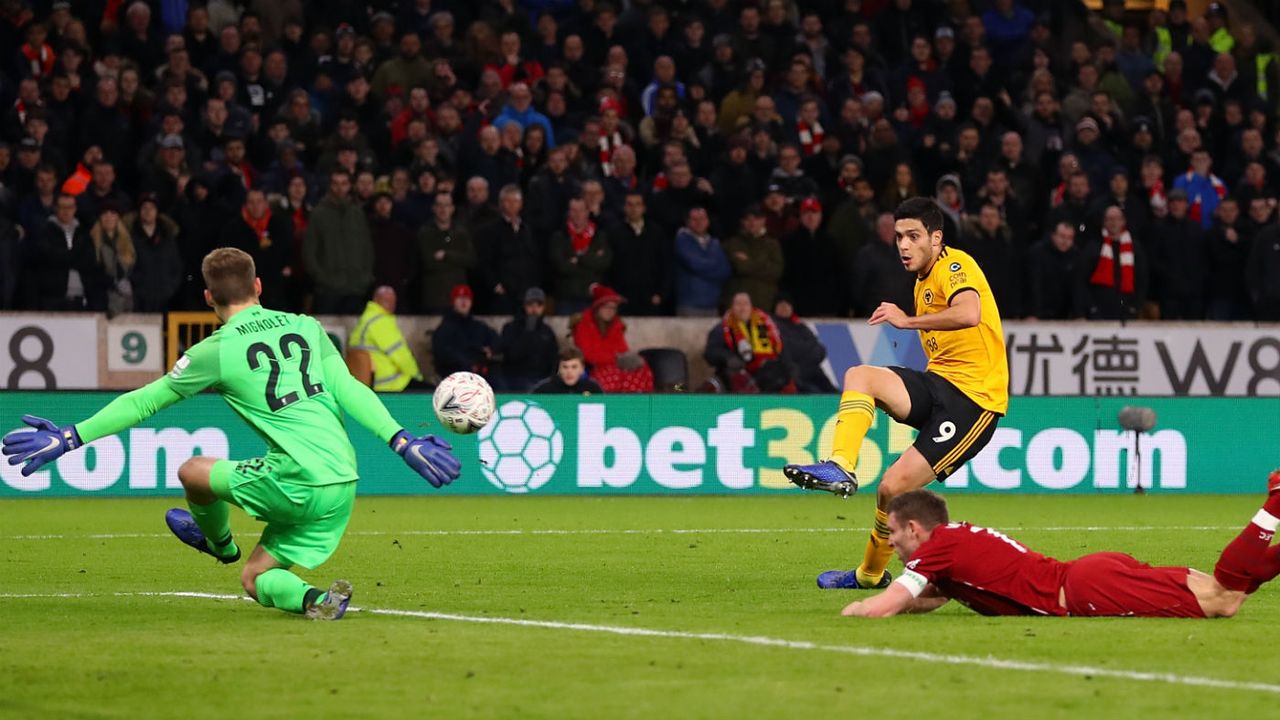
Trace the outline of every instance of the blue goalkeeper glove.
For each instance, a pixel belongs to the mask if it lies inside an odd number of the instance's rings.
[[[449,484],[460,476],[461,463],[451,453],[451,445],[445,441],[432,435],[414,437],[405,430],[401,430],[390,441],[390,447],[399,454],[410,467],[436,488]]]
[[[25,414],[21,420],[30,427],[14,430],[4,436],[2,442],[3,455],[9,456],[8,463],[14,465],[25,463],[20,472],[24,476],[29,476],[46,464],[57,459],[67,452],[78,448],[83,444],[73,424],[59,429],[51,420]]]

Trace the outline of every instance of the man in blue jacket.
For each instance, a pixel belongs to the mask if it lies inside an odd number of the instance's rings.
[[[675,238],[676,274],[675,291],[677,316],[711,317],[718,315],[718,304],[723,283],[731,276],[731,267],[718,239],[710,235],[708,214],[705,207],[693,206],[687,213],[685,226],[678,231]]]
[[[517,122],[524,130],[535,124],[542,126],[546,132],[547,148],[555,147],[555,140],[553,128],[548,118],[532,106],[532,94],[527,84],[523,82],[516,82],[511,85],[508,92],[508,102],[493,122],[493,126],[500,130],[509,122]]]

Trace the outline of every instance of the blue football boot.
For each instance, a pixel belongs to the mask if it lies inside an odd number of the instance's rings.
[[[880,580],[873,585],[864,586],[859,583],[856,569],[847,571],[832,570],[821,573],[817,578],[817,586],[822,589],[879,589],[886,588],[892,581],[892,574],[886,569]]]
[[[316,602],[307,606],[305,610],[306,617],[310,619],[330,621],[341,619],[347,610],[353,591],[352,584],[346,580],[335,580],[325,595]]]
[[[233,556],[221,556],[214,552],[210,547],[203,532],[196,523],[188,509],[174,508],[166,512],[165,520],[168,527],[175,536],[185,544],[203,553],[208,554],[224,564],[236,563],[241,557],[241,552],[237,546]]]
[[[790,482],[803,489],[829,492],[845,499],[858,490],[857,476],[845,470],[833,461],[828,460],[808,465],[786,465],[783,469],[784,474]]]

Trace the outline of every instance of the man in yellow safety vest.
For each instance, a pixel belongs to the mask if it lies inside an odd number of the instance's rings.
[[[368,353],[373,372],[372,387],[376,392],[398,392],[403,390],[413,381],[423,381],[420,369],[398,326],[394,315],[397,299],[394,289],[388,286],[379,286],[374,293],[350,336],[349,345],[350,350],[362,350]]]

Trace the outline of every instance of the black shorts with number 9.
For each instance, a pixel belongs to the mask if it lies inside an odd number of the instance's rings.
[[[943,481],[984,448],[991,438],[1001,416],[981,407],[951,383],[937,374],[900,367],[890,367],[902,380],[910,397],[911,408],[907,417],[899,420],[920,431],[913,445],[929,463],[938,481]]]

